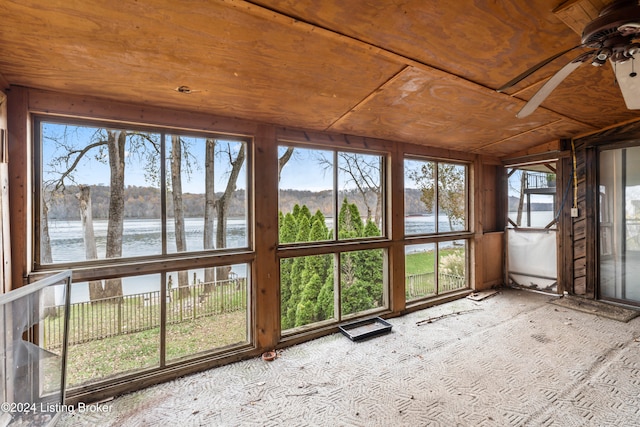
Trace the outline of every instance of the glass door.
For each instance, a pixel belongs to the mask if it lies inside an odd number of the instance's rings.
[[[602,151],[599,156],[599,260],[600,276],[599,293],[600,298],[613,300],[640,305],[640,171],[637,166],[640,161],[640,147],[626,148]]]

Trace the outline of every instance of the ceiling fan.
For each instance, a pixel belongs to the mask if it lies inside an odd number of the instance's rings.
[[[497,91],[502,92],[515,85],[554,60],[571,51],[582,48],[591,49],[582,53],[562,68],[546,82],[515,116],[521,118],[528,116],[540,105],[559,84],[583,63],[590,62],[594,66],[603,66],[608,60],[611,64],[628,109],[640,109],[640,78],[636,70],[636,65],[640,70],[640,62],[635,64],[636,55],[640,57],[640,43],[636,41],[640,36],[640,9],[639,0],[617,0],[601,10],[598,17],[585,26],[582,35],[581,44],[552,56],[537,64],[519,75],[501,87]]]

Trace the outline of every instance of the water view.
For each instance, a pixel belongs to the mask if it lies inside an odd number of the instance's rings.
[[[161,219],[131,219],[124,222],[123,248],[123,257],[153,256],[162,254]],[[77,262],[86,260],[81,221],[74,221],[49,220],[49,230],[53,263]],[[162,285],[159,274],[123,278],[123,294],[128,295],[159,290]],[[227,223],[227,248],[241,248],[249,246],[246,222],[245,218],[230,218]],[[203,234],[204,222],[203,218],[185,218],[185,226],[187,247],[189,251],[203,251]],[[435,233],[435,219],[433,215],[405,217],[405,232],[410,235]],[[106,244],[107,220],[94,220],[94,230],[98,256],[104,258]],[[86,282],[73,283],[71,298],[73,302],[88,301],[88,286]],[[169,220],[167,224],[167,253],[176,253],[174,220]],[[191,269],[189,273],[189,283],[197,283],[204,280],[204,269]],[[247,277],[247,265],[232,265],[231,275],[237,277]],[[441,215],[438,219],[439,231],[450,231],[448,216]],[[170,274],[172,286],[177,286],[177,278],[175,274]],[[326,218],[327,227],[333,228],[333,218]]]

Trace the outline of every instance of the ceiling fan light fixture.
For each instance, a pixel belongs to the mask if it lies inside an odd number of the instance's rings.
[[[624,55],[629,58],[633,58],[635,54],[640,53],[640,43],[632,43],[626,47],[624,51]]]
[[[606,48],[601,48],[596,54],[593,58],[592,63],[593,66],[597,66],[599,67],[605,64],[608,58],[611,56],[612,52],[610,49]]]
[[[596,57],[599,61],[603,61],[603,63],[608,59],[612,52],[611,49],[607,48],[602,48],[604,49],[601,49],[597,52]]]

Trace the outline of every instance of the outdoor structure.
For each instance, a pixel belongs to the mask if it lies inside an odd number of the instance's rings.
[[[640,285],[634,261],[640,253],[640,180],[633,166],[640,155],[640,111],[627,109],[610,67],[579,67],[528,117],[515,116],[546,80],[573,58],[567,53],[503,93],[495,91],[519,73],[550,56],[580,44],[580,31],[610,2],[594,0],[511,2],[437,1],[380,2],[223,0],[181,4],[168,0],[125,2],[116,8],[99,1],[67,2],[1,0],[0,53],[0,182],[2,186],[2,272],[4,292],[63,270],[71,270],[66,403],[94,401],[336,332],[341,323],[378,316],[390,318],[505,284],[546,281],[538,290],[640,306]],[[511,259],[509,232],[548,235],[544,261]],[[36,334],[40,346],[53,351],[63,342],[58,312],[61,302],[52,297]],[[517,250],[533,254],[535,242]],[[525,181],[537,173],[541,183]]]

